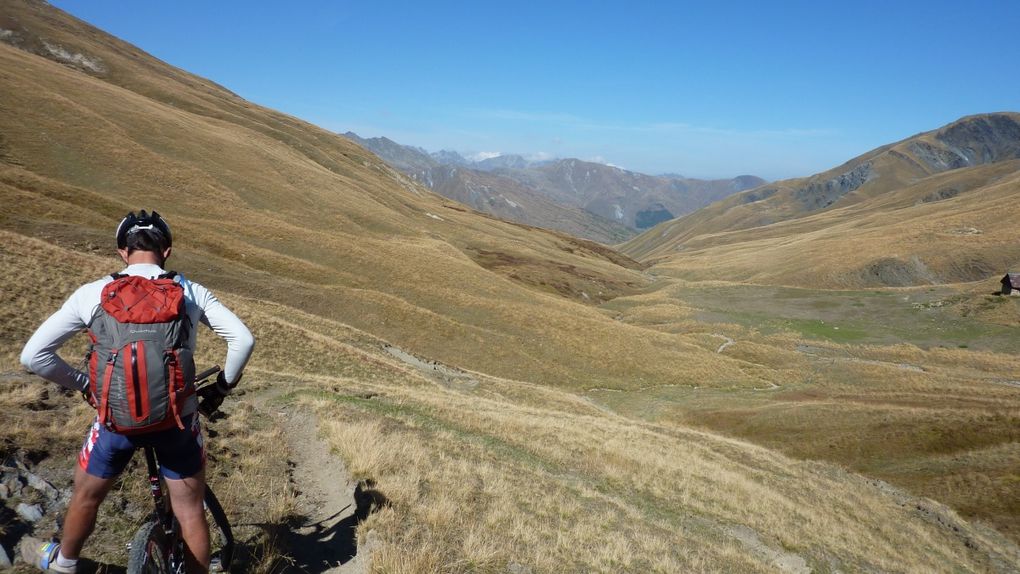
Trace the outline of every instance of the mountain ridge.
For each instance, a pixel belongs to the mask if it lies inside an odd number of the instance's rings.
[[[960,142],[958,134],[972,123],[985,124],[990,121],[998,125],[1005,124],[1007,133],[1012,135],[1012,142],[1020,141],[1020,114],[1006,112],[967,116],[940,128],[918,134],[874,149],[826,171],[810,176],[762,185],[719,202],[685,220],[686,236],[690,236],[695,225],[699,234],[767,225],[830,207],[839,207],[838,202],[847,203],[900,187],[916,179],[951,169],[982,164],[975,161],[974,144],[981,147],[982,158],[998,157],[998,152],[1010,157],[1020,157],[1020,153],[1015,144],[1007,144],[1007,150],[992,150],[980,139]],[[756,211],[734,215],[726,212],[748,204],[755,204]],[[955,145],[933,145],[932,139],[939,141],[953,139]],[[978,134],[987,134],[987,130],[979,130]],[[863,191],[855,196],[849,195],[859,190]],[[962,152],[957,146],[964,144]]]
[[[897,286],[977,280],[1010,266],[1019,254],[1006,238],[1009,217],[1017,211],[1007,197],[1020,155],[1020,113],[973,114],[941,127],[878,148],[814,176],[769,184],[735,195],[688,216],[662,224],[621,246],[623,252],[648,263],[655,261],[664,268],[679,269],[688,264],[697,266],[699,278],[713,257],[720,276],[727,273],[787,284],[836,287]],[[757,268],[748,255],[736,257],[737,250],[749,255],[754,247],[761,250],[760,263],[796,258],[825,272],[813,278],[785,263],[770,270]],[[981,229],[981,238],[950,234],[942,243],[925,245],[918,233],[936,226]],[[985,211],[994,204],[996,215],[961,223],[961,209]],[[952,261],[961,255],[973,263],[963,268]],[[820,251],[823,244],[830,254],[843,253],[841,261]],[[836,268],[849,262],[856,268],[845,272]],[[869,225],[869,234],[847,231]],[[816,240],[815,245],[804,242],[809,236]],[[725,261],[733,261],[736,266],[727,269]]]
[[[558,203],[528,187],[486,171],[467,167],[479,164],[470,162],[455,152],[430,154],[424,149],[401,145],[385,137],[365,139],[350,131],[343,135],[379,156],[392,167],[440,195],[459,202],[479,211],[507,220],[547,229],[553,229],[576,236],[608,244],[617,243],[633,235],[631,230],[574,206]]]
[[[456,152],[428,152],[424,149],[403,145],[384,137],[362,138],[351,131],[343,134],[378,155],[390,165],[445,196],[498,216],[542,227],[557,229],[606,243],[615,243],[662,220],[687,213],[727,195],[765,183],[758,177],[746,175],[724,180],[687,179],[680,176],[650,176],[616,167],[572,158],[531,161],[517,154],[506,154],[471,162]],[[536,194],[554,202],[558,208],[536,198]],[[578,214],[575,209],[581,209],[591,215]],[[588,220],[596,216],[597,226]],[[513,203],[526,205],[522,209]]]

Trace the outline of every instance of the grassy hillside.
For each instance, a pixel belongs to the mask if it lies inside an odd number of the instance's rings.
[[[277,417],[300,421],[389,501],[359,525],[358,536],[375,572],[505,572],[848,571],[1015,572],[1020,556],[1016,544],[1017,413],[1010,376],[1020,365],[998,346],[924,350],[915,342],[832,340],[835,332],[804,318],[787,325],[775,314],[834,304],[815,293],[783,307],[765,296],[750,310],[705,296],[721,284],[692,284],[646,273],[634,260],[598,244],[486,216],[424,190],[344,138],[245,101],[213,83],[177,70],[42,3],[0,2],[0,75],[0,264],[6,279],[0,285],[0,460],[16,455],[64,487],[67,468],[90,414],[79,402],[17,368],[17,353],[34,328],[79,284],[119,268],[111,252],[112,229],[127,210],[155,207],[171,221],[176,237],[172,266],[209,286],[250,325],[259,343],[230,418],[210,423],[216,472],[211,479],[243,528],[252,572],[274,572],[286,559],[273,559],[273,533],[294,526],[293,484],[285,464]],[[122,564],[124,535],[142,519],[145,493],[137,476],[121,484],[90,553],[103,563]],[[918,311],[957,312],[964,327],[1002,326],[1007,313],[972,301],[943,306]],[[1,505],[0,544],[28,529]],[[223,356],[220,343],[206,332],[198,362],[206,366]],[[83,336],[66,346],[66,358],[77,363]]]
[[[821,175],[762,187],[738,195],[684,218],[664,223],[625,244],[621,251],[646,262],[655,262],[663,272],[691,278],[707,278],[821,287],[897,286],[971,281],[1007,270],[1020,256],[1009,236],[1018,211],[1010,196],[1017,190],[1020,179],[1020,114],[990,114],[965,118],[946,127],[877,150]]]
[[[693,237],[671,254],[654,259],[656,272],[692,279],[717,279],[826,288],[848,288],[942,284],[988,279],[996,280],[1020,261],[1020,251],[1014,238],[1014,222],[1019,213],[1014,197],[1020,188],[1020,160],[962,169],[930,177],[875,198],[790,221],[757,228]]]
[[[281,442],[262,418],[258,405],[268,399],[273,410],[317,422],[319,433],[345,461],[355,479],[371,479],[387,502],[359,526],[359,542],[371,551],[371,572],[503,572],[510,568],[542,572],[810,571],[1011,572],[1020,552],[993,529],[969,522],[942,505],[827,464],[799,461],[752,444],[668,422],[650,423],[612,413],[580,395],[547,386],[468,372],[453,382],[428,369],[419,369],[383,351],[382,340],[348,325],[256,299],[224,292],[224,298],[259,335],[260,349],[249,368],[243,395],[231,398],[231,417],[207,424],[214,434],[213,486],[224,496],[241,534],[243,556],[254,571],[273,571],[286,561],[265,561],[266,533],[295,523],[289,487],[280,488],[280,456],[268,456],[263,441]],[[76,398],[49,395],[46,386],[26,375],[7,373],[1,395],[0,455],[24,448],[46,469],[66,467],[91,414]],[[5,320],[20,328],[40,321],[68,288],[108,267],[110,259],[4,233],[3,265],[34,288],[5,291]],[[115,496],[122,506],[108,505],[89,557],[102,564],[123,563],[123,539],[141,519],[145,503],[144,481],[136,469]],[[221,349],[206,337],[199,364],[215,361]]]
[[[32,37],[104,64],[101,73],[80,70],[6,44],[0,46],[0,64],[7,75],[0,89],[4,161],[0,165],[0,223],[6,230],[83,250],[106,248],[117,219],[130,209],[156,208],[170,220],[178,237],[175,267],[218,288],[304,309],[372,331],[401,345],[455,364],[509,376],[541,377],[573,386],[594,377],[610,385],[627,385],[636,379],[675,381],[696,348],[679,341],[640,337],[589,305],[649,284],[636,263],[597,244],[484,216],[417,187],[350,141],[292,118],[252,105],[214,85],[168,67],[87,26],[42,7],[10,3],[0,27],[16,30],[7,40],[23,47],[33,45]],[[620,354],[614,357],[589,343],[592,333]],[[718,360],[706,357],[706,377]]]
[[[909,185],[929,176],[952,170],[1020,159],[1020,114],[1008,112],[970,116],[936,130],[920,134],[873,150],[830,170],[809,177],[780,181],[734,195],[681,220],[681,225],[661,224],[656,235],[652,230],[627,243],[623,251],[645,258],[658,248],[669,244],[676,246],[695,236],[765,226],[857,203]]]

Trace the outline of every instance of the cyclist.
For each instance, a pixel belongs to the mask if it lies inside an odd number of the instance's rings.
[[[180,524],[189,571],[206,572],[210,560],[209,534],[203,506],[205,454],[199,420],[197,398],[192,394],[181,409],[180,427],[133,435],[118,434],[96,420],[88,431],[75,472],[73,493],[64,522],[62,541],[58,543],[26,538],[21,546],[24,559],[45,571],[75,573],[81,549],[94,528],[98,507],[138,446],[153,445],[160,461],[174,513]],[[63,343],[91,323],[98,310],[104,286],[114,280],[112,275],[78,288],[60,308],[43,323],[28,341],[21,355],[21,363],[32,372],[63,387],[88,394],[89,376],[62,360],[55,352]],[[227,342],[226,360],[215,384],[203,388],[203,410],[214,411],[239,380],[252,351],[254,339],[247,327],[209,291],[199,284],[180,277],[185,299],[185,310],[191,325],[203,322]],[[166,273],[164,268],[172,250],[172,235],[168,225],[155,211],[128,213],[116,230],[117,250],[126,266],[119,274],[154,279]],[[194,350],[198,329],[191,329],[188,349]]]

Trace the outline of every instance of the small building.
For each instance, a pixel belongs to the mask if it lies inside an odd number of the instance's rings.
[[[1020,295],[1020,273],[1007,273],[1001,280],[1002,287],[1001,294],[1006,295]]]

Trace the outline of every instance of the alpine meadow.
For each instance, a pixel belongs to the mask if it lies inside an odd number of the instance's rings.
[[[31,475],[66,494],[80,441],[95,414],[87,403],[21,368],[18,354],[37,326],[81,284],[122,269],[112,245],[117,222],[129,211],[154,207],[173,227],[175,244],[168,266],[210,287],[250,328],[258,343],[243,382],[207,425],[208,477],[230,516],[239,546],[234,572],[508,573],[607,572],[1020,572],[1020,298],[997,294],[1003,274],[1019,270],[1020,113],[977,114],[875,150],[817,175],[742,188],[686,215],[638,231],[535,192],[521,176],[509,186],[547,213],[531,226],[446,198],[343,135],[245,100],[213,81],[179,69],[42,1],[0,0],[0,472],[0,529],[0,545],[11,557],[22,536],[56,536],[66,501],[16,478]],[[135,460],[113,490],[83,555],[98,572],[123,572],[131,535],[150,510],[143,462]],[[197,360],[199,370],[222,361],[223,343],[203,329]],[[68,363],[79,366],[88,340],[82,333],[60,349]],[[17,509],[22,504],[46,509],[34,522]],[[464,177],[494,186],[489,173]],[[615,246],[584,237],[629,239]],[[15,561],[12,572],[36,571]]]

